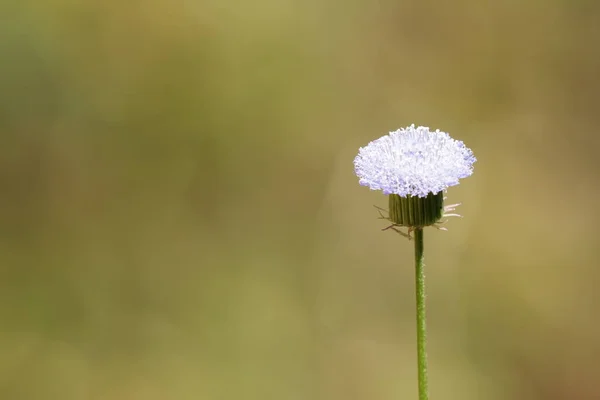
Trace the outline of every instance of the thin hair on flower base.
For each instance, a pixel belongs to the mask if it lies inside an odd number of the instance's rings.
[[[368,187],[372,190],[379,190],[389,197],[389,211],[377,207],[381,219],[389,220],[392,224],[382,230],[392,229],[411,240],[413,231],[415,244],[417,339],[418,391],[419,400],[428,400],[428,391],[425,312],[425,282],[423,248],[423,228],[430,226],[443,230],[447,230],[439,225],[446,222],[445,217],[460,216],[453,212],[459,204],[444,206],[444,193],[448,188],[459,184],[459,180],[473,174],[473,165],[476,161],[472,151],[461,142],[452,138],[448,134],[439,130],[432,131],[427,127],[412,125],[392,132],[361,147],[354,161],[354,170],[359,179],[359,184]],[[407,227],[407,233],[400,231],[400,227]]]

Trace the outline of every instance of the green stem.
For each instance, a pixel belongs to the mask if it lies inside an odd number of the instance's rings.
[[[417,323],[417,348],[418,370],[418,378],[419,400],[428,400],[427,358],[426,349],[426,320],[425,297],[425,285],[424,262],[423,252],[424,248],[423,239],[423,228],[416,228],[414,232],[415,249],[416,285],[416,301]]]

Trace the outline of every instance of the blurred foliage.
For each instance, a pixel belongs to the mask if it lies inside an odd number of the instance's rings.
[[[600,296],[595,286],[600,278],[597,231],[599,122],[600,4],[591,0],[509,1],[498,2],[368,1],[218,0],[192,1],[4,0],[0,5],[0,350],[0,399],[408,399],[416,397],[412,245],[381,229],[373,204],[386,206],[385,198],[358,185],[351,164],[358,147],[389,131],[414,122],[447,131],[471,146],[479,160],[473,177],[449,191],[449,202],[462,201],[463,219],[450,221],[450,232],[426,231],[431,389],[434,399],[600,399],[600,323],[596,318]]]

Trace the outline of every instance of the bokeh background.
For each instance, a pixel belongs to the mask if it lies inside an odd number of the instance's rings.
[[[600,3],[590,0],[501,1],[295,0],[110,1],[92,0],[5,0],[0,3],[0,399],[39,399],[376,400],[416,398],[413,249],[409,242],[383,229],[373,205],[386,207],[386,197],[358,185],[351,163],[359,147],[391,130],[414,123],[442,129],[471,147],[478,158],[474,175],[449,191],[449,203],[462,202],[463,219],[449,221],[449,232],[426,230],[430,379],[432,399],[600,399],[600,260],[598,232],[599,177]]]

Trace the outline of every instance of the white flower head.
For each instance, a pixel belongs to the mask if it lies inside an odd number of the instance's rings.
[[[473,163],[477,161],[471,150],[465,146],[463,142],[452,139],[447,133],[438,130],[431,131],[426,127],[412,125],[406,128],[402,128],[371,142],[366,146],[359,149],[359,153],[354,160],[355,172],[359,179],[360,185],[367,186],[372,190],[381,190],[385,195],[396,194],[402,197],[412,196],[425,197],[430,193],[435,194],[459,183],[459,179],[470,176],[473,171]]]

